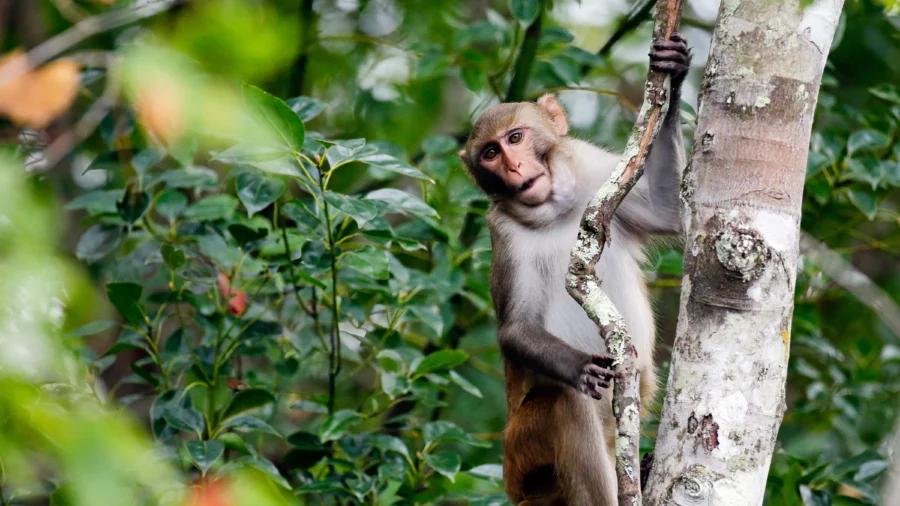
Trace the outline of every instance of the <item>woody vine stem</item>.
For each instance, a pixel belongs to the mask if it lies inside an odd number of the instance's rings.
[[[608,353],[613,357],[616,370],[622,376],[615,380],[613,391],[613,411],[617,423],[615,447],[618,504],[636,506],[642,503],[639,458],[640,418],[640,378],[635,366],[636,354],[622,316],[601,288],[601,283],[595,273],[595,267],[610,240],[609,227],[613,213],[643,173],[644,166],[670,105],[670,77],[662,72],[649,70],[642,105],[622,159],[617,167],[586,208],[567,274],[567,290],[597,325],[605,341]],[[684,0],[658,0],[654,20],[653,41],[668,40],[678,27]]]

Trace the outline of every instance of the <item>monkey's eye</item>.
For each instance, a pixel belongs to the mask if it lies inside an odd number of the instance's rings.
[[[519,143],[522,139],[524,135],[520,132],[513,132],[513,133],[509,135],[508,140],[511,144],[515,144]]]
[[[482,154],[483,159],[487,160],[491,160],[495,159],[498,155],[499,153],[497,149],[493,147],[491,147],[484,151],[483,156]]]

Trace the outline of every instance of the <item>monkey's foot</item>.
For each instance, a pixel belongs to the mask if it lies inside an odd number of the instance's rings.
[[[613,360],[608,354],[595,354],[591,356],[590,360],[582,369],[579,380],[578,389],[582,392],[598,400],[602,398],[602,390],[608,388],[611,380],[621,375],[612,370]]]
[[[644,454],[641,460],[640,467],[641,490],[643,491],[647,482],[649,478],[649,475],[652,469],[654,455],[651,451]]]
[[[691,50],[687,47],[686,40],[677,32],[672,34],[671,39],[667,41],[663,40],[654,42],[653,49],[649,54],[650,58],[650,66],[653,70],[670,73],[680,84],[686,74],[689,68],[692,56]]]

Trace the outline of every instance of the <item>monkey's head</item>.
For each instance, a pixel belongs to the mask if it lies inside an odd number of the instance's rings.
[[[467,168],[481,188],[494,200],[516,200],[528,206],[538,206],[548,201],[552,195],[552,172],[547,160],[569,130],[563,109],[553,95],[545,95],[535,103],[515,103],[499,104],[485,111],[474,126],[464,150],[459,153]]]

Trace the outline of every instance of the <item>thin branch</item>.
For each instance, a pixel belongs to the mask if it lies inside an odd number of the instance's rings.
[[[304,86],[309,62],[310,50],[316,42],[318,27],[318,17],[313,8],[313,0],[301,0],[300,18],[301,32],[301,42],[300,53],[295,61],[291,72],[290,87],[290,93],[293,95],[303,95],[305,92]]]
[[[642,174],[647,157],[669,107],[670,78],[667,74],[650,69],[648,76],[643,104],[631,134],[622,160],[607,182],[602,186],[585,211],[577,241],[573,249],[567,277],[567,290],[598,326],[621,377],[615,380],[613,396],[613,409],[617,425],[615,449],[619,504],[641,504],[639,452],[640,424],[640,374],[635,367],[636,354],[622,316],[603,291],[595,270],[604,248],[610,241],[609,226],[613,213]],[[684,0],[658,0],[652,40],[668,40],[677,28]]]
[[[45,41],[28,52],[26,56],[27,65],[6,66],[6,70],[0,73],[0,88],[20,76],[40,65],[49,61],[83,41],[94,35],[118,28],[163,12],[176,5],[189,0],[146,0],[136,6],[124,8],[83,19],[64,32]]]
[[[121,77],[119,71],[115,66],[113,55],[107,55],[107,75],[105,88],[102,94],[89,108],[73,127],[61,134],[43,153],[45,167],[53,167],[69,154],[74,148],[90,136],[96,129],[104,118],[116,106],[121,87]]]
[[[622,18],[613,33],[600,49],[595,53],[599,56],[606,56],[619,41],[626,35],[638,27],[642,23],[649,18],[650,12],[654,4],[654,0],[638,0],[626,16]],[[586,74],[591,67],[590,63],[581,66],[581,73]]]
[[[519,54],[516,58],[514,66],[514,73],[509,85],[504,102],[518,102],[525,98],[528,83],[533,65],[535,60],[540,39],[542,32],[542,26],[545,13],[545,0],[540,1],[538,15],[526,30]]]
[[[571,86],[561,86],[559,87],[555,87],[543,89],[536,93],[533,93],[528,96],[528,100],[534,100],[545,94],[555,94],[562,91],[580,91],[591,92],[597,94],[613,96],[617,97],[622,105],[631,111],[637,113],[639,108],[629,101],[625,95],[620,92],[593,87]]]
[[[821,271],[871,309],[896,336],[900,338],[900,308],[894,300],[881,288],[873,282],[870,278],[825,245],[807,233],[802,233],[800,241],[801,252],[805,258],[821,269]]]

